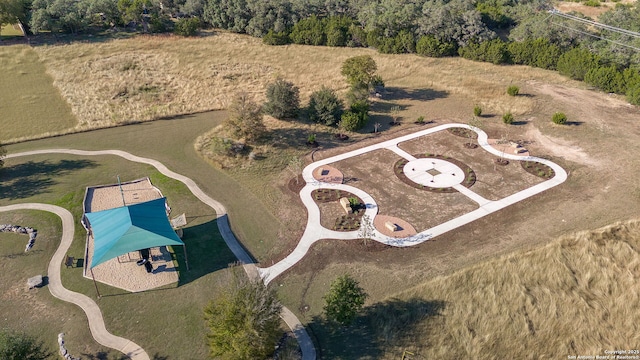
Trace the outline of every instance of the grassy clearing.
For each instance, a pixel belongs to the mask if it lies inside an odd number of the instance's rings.
[[[53,84],[53,80],[46,72],[46,68],[35,51],[25,45],[0,46],[0,67],[2,74],[2,80],[0,84],[0,111],[2,115],[0,122],[2,129],[0,136],[0,141],[5,141],[11,139],[22,139],[63,132],[75,126],[76,122],[70,108]]]
[[[23,37],[23,34],[18,25],[10,24],[6,24],[1,26],[0,37],[5,38]]]
[[[114,333],[131,339],[153,355],[170,358],[205,358],[208,352],[205,339],[206,330],[202,318],[202,308],[215,293],[218,283],[218,278],[235,259],[218,233],[214,212],[192,196],[185,186],[161,175],[155,169],[109,156],[103,156],[87,159],[71,156],[47,155],[31,157],[27,159],[8,159],[1,174],[0,201],[4,204],[22,202],[40,202],[51,203],[65,207],[73,213],[76,219],[80,218],[85,187],[90,185],[114,183],[118,173],[123,181],[149,176],[168,198],[175,214],[186,212],[188,223],[184,230],[184,237],[192,269],[187,272],[181,271],[179,284],[139,294],[132,294],[102,284],[98,285],[103,298],[97,301],[103,312],[108,329]],[[82,268],[68,269],[62,265],[63,284],[70,289],[95,297],[95,291],[92,281],[82,277]],[[67,254],[80,259],[84,257],[85,233],[78,220],[74,241]],[[185,268],[181,250],[176,253],[180,268]],[[6,309],[18,313],[20,306]],[[78,350],[70,343],[70,351]],[[46,267],[47,261],[43,261],[41,265]],[[77,328],[76,332],[88,332]],[[21,289],[24,281],[20,281]]]

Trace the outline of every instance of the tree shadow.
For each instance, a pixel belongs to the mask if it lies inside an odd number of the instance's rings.
[[[26,198],[48,192],[50,187],[58,182],[54,179],[58,176],[65,175],[73,171],[88,168],[94,168],[99,165],[94,161],[88,160],[62,160],[54,163],[47,160],[38,162],[31,161],[3,168],[0,172],[0,199],[7,199],[12,200]]]
[[[563,125],[572,126],[579,126],[585,123],[581,121],[568,121]]]
[[[418,298],[406,300],[394,299],[389,300],[366,307],[350,326],[342,327],[319,316],[315,316],[309,324],[309,328],[315,336],[320,348],[321,358],[331,359],[336,358],[352,359],[369,358],[373,359],[382,357],[387,350],[395,346],[400,346],[415,338],[415,332],[419,326],[424,326],[425,321],[440,315],[446,304],[444,301],[436,300],[428,301]]]
[[[386,87],[384,92],[383,99],[392,101],[406,99],[424,101],[433,100],[441,98],[446,98],[449,92],[437,90],[431,89],[417,89],[394,87]]]
[[[83,359],[94,360],[128,360],[131,358],[123,354],[114,355],[110,356],[107,352],[99,352],[95,354],[91,354],[83,353],[81,354]],[[156,353],[151,358],[151,360],[169,360],[169,357],[160,355]]]
[[[183,237],[182,239],[186,246],[187,258],[190,269],[186,271],[186,265],[184,255],[184,251],[178,247],[174,247],[175,260],[177,260],[178,264],[179,277],[178,286],[184,285],[210,273],[226,268],[237,260],[222,238],[218,229],[217,220],[213,220],[199,225],[183,228]]]
[[[510,124],[513,125],[518,126],[525,125],[529,122],[527,121],[521,120],[519,121],[515,121]]]

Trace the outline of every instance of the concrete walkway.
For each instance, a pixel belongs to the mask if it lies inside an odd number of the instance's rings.
[[[94,339],[103,346],[115,349],[135,360],[150,360],[148,354],[139,346],[131,341],[124,338],[113,335],[107,331],[100,309],[96,303],[90,298],[82,294],[68,290],[62,286],[61,277],[61,266],[68,250],[73,240],[75,224],[72,214],[66,209],[53,205],[34,203],[27,203],[0,207],[0,212],[20,210],[38,210],[45,211],[56,214],[62,221],[62,235],[59,247],[54,254],[48,266],[48,288],[53,296],[64,301],[78,305],[85,313],[88,319],[90,331]]]
[[[487,134],[480,129],[463,124],[444,124],[335,156],[312,163],[303,169],[303,177],[306,182],[305,186],[300,192],[300,197],[308,212],[307,226],[296,248],[284,259],[270,267],[257,269],[266,284],[267,284],[302,259],[314,243],[322,239],[334,239],[351,240],[359,238],[359,231],[339,232],[330,230],[320,225],[320,212],[319,208],[311,196],[313,190],[323,188],[339,189],[353,193],[362,199],[366,206],[365,213],[372,221],[377,214],[377,205],[374,199],[364,191],[348,185],[322,182],[315,179],[312,174],[315,168],[380,149],[387,149],[410,161],[417,159],[398,147],[400,143],[454,127],[469,129],[478,133],[478,143],[487,152],[510,160],[521,161],[529,160],[539,162],[552,168],[556,175],[548,180],[504,198],[496,201],[490,201],[461,185],[455,185],[454,188],[478,204],[480,208],[406,238],[394,238],[384,235],[375,229],[372,239],[388,245],[403,247],[416,245],[464,225],[563,183],[567,178],[567,173],[558,165],[548,160],[530,156],[522,156],[506,154],[490,146]]]
[[[84,156],[115,155],[130,161],[151,165],[164,175],[181,182],[201,201],[215,210],[219,230],[226,244],[240,262],[244,264],[244,268],[248,275],[255,278],[259,274],[253,260],[237,240],[230,228],[226,208],[220,203],[204,193],[192,179],[169,170],[164,164],[156,160],[137,156],[121,150],[107,150],[93,151],[69,149],[47,149],[8,154],[4,159],[35,155],[57,153]],[[284,307],[281,316],[290,328],[297,340],[301,349],[303,360],[316,360],[316,352],[310,337],[297,317],[288,308]],[[120,351],[130,356],[123,349],[128,351],[135,355],[129,348],[120,348],[101,343],[96,337],[93,331],[92,324],[93,318],[88,316],[90,327],[95,340],[102,344]],[[85,296],[97,309],[99,321],[104,329],[104,321],[97,305],[92,300]],[[139,346],[129,342],[137,347],[147,357],[131,357],[135,360],[144,360],[149,358]],[[63,257],[56,263],[61,264]],[[61,257],[67,252],[65,248]]]

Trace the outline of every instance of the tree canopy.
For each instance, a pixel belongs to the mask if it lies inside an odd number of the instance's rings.
[[[22,333],[13,332],[8,330],[0,330],[0,359],[7,360],[43,360],[51,358],[52,354],[45,349],[42,343],[33,338],[32,336]]]
[[[208,337],[211,354],[214,358],[233,360],[245,360],[264,359],[272,354],[278,339],[281,335],[279,315],[282,307],[276,296],[275,291],[264,286],[261,282],[240,278],[241,274],[236,274],[234,278],[221,293],[216,293],[215,297],[204,310],[207,324],[210,330]]]
[[[331,284],[329,292],[324,297],[325,303],[324,310],[328,319],[339,323],[343,325],[349,325],[354,319],[363,306],[365,301],[368,296],[355,279],[348,275],[342,275],[334,280]]]

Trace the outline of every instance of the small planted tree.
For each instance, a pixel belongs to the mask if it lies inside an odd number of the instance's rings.
[[[475,105],[473,111],[474,116],[477,117],[481,116],[482,114],[482,109],[479,105]]]
[[[562,125],[566,124],[567,120],[567,116],[564,113],[560,112],[556,112],[552,117],[552,122],[555,124]]]
[[[334,280],[331,284],[329,292],[323,298],[325,302],[324,310],[328,319],[343,325],[348,325],[354,320],[358,313],[362,308],[368,295],[360,286],[358,282],[349,275],[342,275]]]
[[[363,215],[361,219],[361,226],[359,230],[358,231],[358,237],[362,239],[363,239],[364,245],[367,246],[369,241],[371,240],[374,235],[374,227],[372,223],[371,218],[367,215]]]
[[[399,118],[399,113],[401,109],[400,106],[396,105],[395,105],[391,107],[391,110],[392,122],[389,124],[393,126],[397,125],[400,125]]]
[[[514,122],[514,118],[511,112],[509,111],[505,113],[502,118],[503,122],[508,125],[512,124]]]
[[[519,93],[519,87],[514,85],[512,85],[507,88],[507,94],[511,96],[517,96]]]
[[[264,111],[268,114],[276,118],[281,119],[295,118],[297,116],[299,109],[299,89],[292,83],[282,79],[277,79],[276,81],[268,85],[266,93],[267,101],[264,105]]]
[[[265,359],[273,353],[278,340],[281,336],[279,316],[282,308],[274,290],[266,287],[259,281],[252,281],[234,271],[233,280],[229,282],[226,289],[216,294],[214,299],[204,308],[205,318],[210,332],[207,336],[212,357],[222,359]]]

